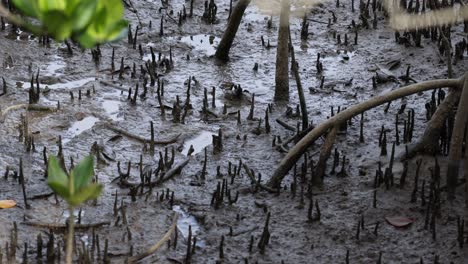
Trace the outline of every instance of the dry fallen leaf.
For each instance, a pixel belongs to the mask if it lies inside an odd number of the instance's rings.
[[[17,201],[11,200],[0,200],[0,209],[6,209],[15,207],[17,203],[15,202]]]
[[[397,217],[387,217],[385,218],[388,223],[393,226],[399,228],[406,227],[412,224],[415,220],[416,219],[405,217],[401,217],[395,216]]]

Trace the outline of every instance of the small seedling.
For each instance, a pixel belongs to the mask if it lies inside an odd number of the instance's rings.
[[[74,209],[86,201],[95,199],[102,193],[103,185],[92,182],[94,174],[94,162],[92,156],[89,156],[80,161],[71,171],[68,175],[64,172],[55,156],[50,156],[48,162],[48,184],[53,191],[67,202],[69,211],[68,224],[68,229],[66,253],[66,263],[71,264],[72,262],[73,243],[74,231],[74,217],[73,213]]]

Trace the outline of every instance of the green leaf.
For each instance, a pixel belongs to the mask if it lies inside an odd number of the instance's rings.
[[[67,3],[68,0],[38,0],[38,2],[39,10],[43,12],[43,13],[47,13],[49,11],[64,11],[66,7]]]
[[[88,48],[92,47],[95,45],[100,43],[114,41],[121,38],[125,36],[128,27],[128,23],[124,20],[120,20],[115,23],[110,25],[106,28],[100,27],[99,23],[94,22],[89,26],[88,26],[87,30],[78,36],[77,37],[78,40],[83,47]]]
[[[76,6],[70,14],[73,22],[73,30],[78,31],[82,30],[87,26],[89,25],[92,19],[96,12],[97,2],[96,0],[81,0]]]
[[[94,174],[94,163],[93,158],[92,156],[88,156],[83,159],[73,168],[74,180],[74,186],[75,190],[79,191],[81,188],[86,187],[92,178]]]
[[[42,29],[47,29],[45,33],[51,35],[55,40],[60,41],[71,37],[79,41],[82,46],[86,48],[90,48],[98,44],[115,40],[124,36],[127,28],[127,22],[123,20],[124,8],[122,0],[12,0],[17,8],[24,14],[31,17],[37,18],[40,22],[38,27]]]
[[[54,192],[55,193],[64,199],[67,200],[69,199],[71,195],[69,191],[68,186],[65,186],[57,182],[50,182],[49,180],[48,184],[49,186]]]
[[[112,26],[107,30],[107,35],[105,41],[112,41],[123,38],[123,37],[127,35],[128,23],[128,22],[124,20],[120,20]]]
[[[90,35],[86,32],[83,32],[83,33],[76,37],[81,46],[85,48],[91,48],[95,46],[95,45],[99,43]]]
[[[38,5],[36,0],[12,0],[16,8],[18,9],[26,15],[32,17],[37,18],[39,13],[38,9]]]
[[[99,3],[102,8],[106,10],[108,15],[105,17],[106,21],[105,24],[109,25],[120,20],[121,20],[122,16],[123,16],[124,10],[123,4],[121,0],[100,0]]]
[[[61,168],[57,159],[55,156],[50,156],[48,160],[48,177],[47,182],[54,192],[63,197],[68,197],[70,194],[68,187],[69,180],[66,174]]]
[[[67,1],[66,4],[65,11],[67,15],[71,15],[80,2],[84,1],[86,0],[65,0]],[[97,2],[99,0],[94,0],[94,2]]]
[[[76,188],[75,187],[75,178],[74,171],[71,171],[69,175],[68,190],[70,194],[70,196],[73,196],[75,193]]]
[[[90,200],[98,198],[101,193],[104,187],[100,184],[93,183],[83,188],[74,194],[68,201],[71,206],[77,206],[88,200]]]
[[[66,16],[64,12],[55,10],[53,11],[44,12],[43,21],[44,26],[47,28],[48,33],[52,35],[56,40],[61,41],[67,38],[69,38],[72,32],[72,23],[69,17]]]

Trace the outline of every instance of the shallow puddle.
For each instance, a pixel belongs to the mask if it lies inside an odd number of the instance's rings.
[[[45,88],[52,89],[69,89],[82,87],[87,84],[96,80],[96,78],[94,77],[89,77],[81,79],[70,81],[56,83],[54,84],[46,84],[40,83],[40,87],[41,89]],[[30,82],[22,82],[19,81],[15,83],[17,88],[29,89],[31,86]]]
[[[173,211],[177,212],[179,215],[177,222],[177,227],[184,237],[184,238],[188,238],[189,230],[189,226],[191,226],[192,234],[192,236],[198,236],[201,232],[201,228],[198,222],[195,218],[195,217],[185,212],[180,206],[176,205],[177,206],[173,206]],[[202,239],[197,238],[197,245],[203,247],[205,244]]]
[[[200,134],[193,138],[188,140],[184,143],[184,147],[182,151],[182,155],[187,155],[191,145],[193,146],[194,150],[195,151],[191,154],[194,155],[201,152],[206,147],[212,144],[212,135],[216,135],[217,134],[209,131],[202,131]]]
[[[88,116],[81,120],[76,122],[68,129],[63,138],[63,144],[65,144],[71,140],[73,138],[87,130],[93,127],[95,123],[100,120],[97,118],[92,116]]]
[[[121,95],[121,91],[117,90],[113,91],[104,93],[103,96],[102,100],[99,100],[102,102],[101,105],[104,110],[109,117],[113,120],[116,121],[123,120],[123,116],[119,115],[120,114],[119,110],[122,103],[120,100]]]
[[[119,110],[121,103],[120,101],[114,100],[104,100],[104,103],[103,101],[102,106],[109,117],[114,121],[123,120],[123,117],[119,116]]]
[[[90,82],[95,81],[95,77],[89,77],[87,78],[80,79],[78,80],[70,81],[62,83],[58,83],[50,85],[45,85],[50,89],[68,89],[81,87],[85,85]]]
[[[58,55],[54,55],[51,61],[48,62],[45,66],[46,67],[41,67],[40,72],[41,75],[46,76],[57,76],[62,75],[62,73],[58,71],[64,68],[65,68],[66,64],[62,57]]]

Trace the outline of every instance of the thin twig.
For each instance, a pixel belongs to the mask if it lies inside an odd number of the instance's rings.
[[[296,132],[296,129],[292,126],[288,124],[284,121],[283,121],[280,119],[276,119],[276,122],[282,126],[286,129],[291,131]]]
[[[68,226],[64,224],[53,223],[49,223],[30,221],[26,221],[28,222],[23,222],[22,224],[30,226],[43,228],[61,231],[64,232],[67,228]],[[110,225],[110,222],[104,221],[105,222],[101,222],[86,224],[77,224],[75,225],[75,229],[85,229],[96,228],[108,225]]]
[[[151,143],[151,139],[142,137],[143,136],[136,135],[124,130],[117,127],[111,124],[107,123],[106,125],[105,123],[105,127],[113,131],[121,134],[127,137],[138,141],[144,143]],[[160,141],[155,140],[153,144],[165,145],[175,143],[181,135],[182,134],[179,134],[174,137],[166,140],[158,140]]]
[[[19,110],[21,109],[25,109],[29,111],[57,111],[57,108],[48,106],[33,104],[17,104],[19,105],[15,105],[8,107],[0,112],[0,122],[3,122],[6,117],[7,114],[11,111]]]
[[[177,232],[177,224],[178,214],[174,213],[172,224],[169,229],[166,233],[161,240],[160,240],[154,245],[144,252],[135,256],[128,258],[128,262],[129,264],[134,263],[136,263],[145,258],[151,255],[157,251],[160,247],[164,245],[166,241],[170,238],[173,232]]]

